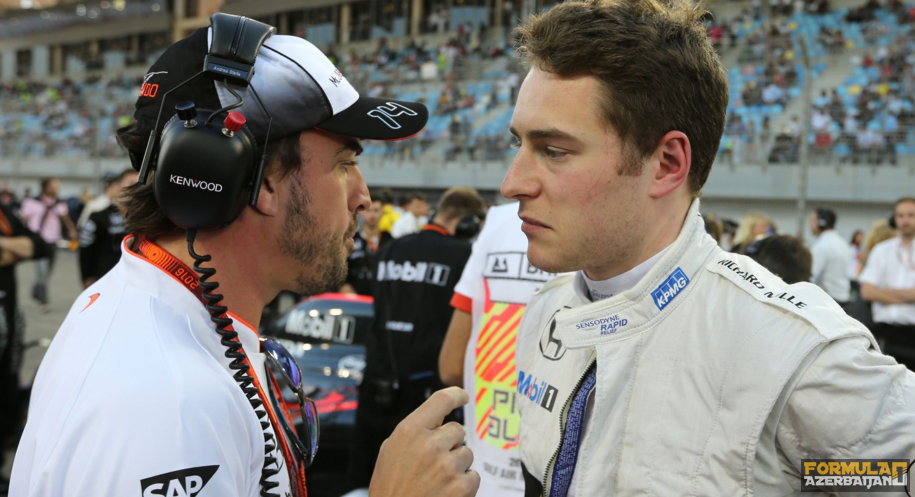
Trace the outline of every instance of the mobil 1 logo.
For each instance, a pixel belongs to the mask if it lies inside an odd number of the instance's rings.
[[[193,497],[200,493],[216,472],[220,466],[215,465],[184,469],[147,478],[140,480],[142,497]]]

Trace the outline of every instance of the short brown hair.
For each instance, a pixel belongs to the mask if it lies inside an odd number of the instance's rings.
[[[463,218],[472,215],[480,215],[484,210],[485,204],[482,198],[479,194],[476,189],[468,187],[454,187],[449,189],[444,193],[437,206],[437,215],[441,216],[447,221]]]
[[[161,210],[154,196],[153,175],[150,174],[146,184],[135,184],[124,190],[120,200],[124,215],[125,228],[127,232],[154,240],[161,236],[178,232],[180,228],[170,221]],[[299,142],[299,133],[267,143],[264,176],[279,173],[279,179],[283,179],[302,164]],[[143,157],[147,143],[148,136],[144,136],[137,132],[136,123],[117,129],[117,142],[130,154],[132,162]]]
[[[577,0],[561,3],[542,15],[532,17],[516,30],[519,37],[519,55],[540,69],[563,77],[594,76],[601,82],[600,115],[605,124],[620,136],[630,160],[620,169],[621,174],[638,175],[641,171],[639,161],[655,151],[663,135],[672,130],[682,131],[689,138],[691,146],[690,192],[697,197],[710,173],[724,128],[728,98],[728,87],[726,73],[708,38],[702,21],[708,11],[688,1],[672,0]]]

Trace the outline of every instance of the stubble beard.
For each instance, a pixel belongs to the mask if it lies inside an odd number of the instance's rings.
[[[292,258],[305,268],[295,277],[294,288],[289,289],[304,295],[315,295],[329,291],[335,291],[341,287],[346,278],[348,250],[344,246],[345,239],[338,239],[331,231],[320,233],[316,232],[317,220],[309,208],[310,201],[307,189],[299,178],[292,178],[290,189],[291,197],[286,206],[286,216],[283,233],[278,240],[278,244],[283,254]],[[352,224],[346,233],[348,237],[355,228]]]

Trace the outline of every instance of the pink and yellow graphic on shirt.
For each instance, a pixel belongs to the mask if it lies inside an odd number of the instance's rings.
[[[475,382],[476,426],[475,430],[478,438],[494,446],[504,449],[516,448],[518,443],[517,437],[520,422],[515,399],[517,376],[515,370],[515,341],[518,328],[525,306],[520,304],[511,304],[491,301],[488,285],[484,278],[485,302],[476,347]]]

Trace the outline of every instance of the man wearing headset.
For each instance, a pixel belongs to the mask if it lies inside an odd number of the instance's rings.
[[[264,177],[255,197],[242,197],[239,211],[224,227],[188,234],[167,217],[159,188],[205,188],[215,194],[234,179],[231,171],[218,170],[198,177],[159,174],[167,161],[163,137],[156,174],[128,189],[124,197],[126,237],[118,265],[79,296],[50,347],[35,380],[29,419],[13,467],[11,495],[27,497],[49,496],[304,496],[304,457],[315,454],[289,426],[288,403],[278,403],[272,363],[295,385],[297,369],[282,363],[283,355],[257,338],[261,309],[283,289],[310,295],[340,286],[346,273],[346,258],[352,249],[357,213],[369,204],[368,191],[357,165],[361,139],[401,139],[420,132],[429,114],[421,104],[361,98],[321,52],[302,38],[275,35],[257,22],[217,14],[210,29],[204,28],[170,47],[150,69],[136,105],[136,123],[118,130],[118,138],[139,170],[150,134],[159,132],[178,102],[190,100],[201,113],[245,102],[235,109],[247,118],[247,130],[266,147]],[[383,446],[369,494],[375,497],[398,496],[473,495],[480,476],[468,470],[473,454],[461,445],[464,430],[456,424],[441,424],[444,416],[468,400],[461,390],[439,391],[401,424]],[[205,281],[198,280],[189,251],[211,255],[213,267],[229,325],[219,324],[238,336],[220,340],[206,307]],[[242,118],[221,113],[212,129],[185,106],[169,131],[192,141],[214,129],[218,140],[236,140]],[[200,76],[166,98],[167,93],[205,68],[231,73],[244,65],[224,58],[231,52],[248,55],[254,70],[249,87]],[[229,151],[200,146],[199,162]],[[251,50],[247,44],[252,33],[263,34]],[[190,190],[168,201],[190,198],[200,192]],[[157,120],[163,98],[167,118]],[[231,50],[222,50],[226,39],[233,40]],[[306,429],[308,442],[316,440],[316,434]]]
[[[836,215],[831,209],[823,208],[818,208],[811,213],[810,226],[812,233],[817,236],[810,249],[813,260],[813,265],[811,281],[820,287],[835,300],[844,309],[850,304],[851,283],[848,274],[848,267],[853,256],[850,245],[835,231]]]
[[[530,301],[519,328],[516,355],[521,457],[526,473],[526,495],[575,496],[619,495],[795,495],[816,478],[803,479],[806,459],[915,459],[915,375],[878,350],[871,334],[817,287],[808,284],[789,285],[746,256],[723,252],[705,231],[698,198],[716,155],[725,120],[728,95],[726,74],[708,39],[702,9],[691,2],[569,0],[526,22],[519,32],[520,52],[532,67],[521,88],[511,124],[518,151],[502,186],[503,195],[520,201],[521,230],[529,237],[528,260],[547,272],[576,272],[553,279]]]

